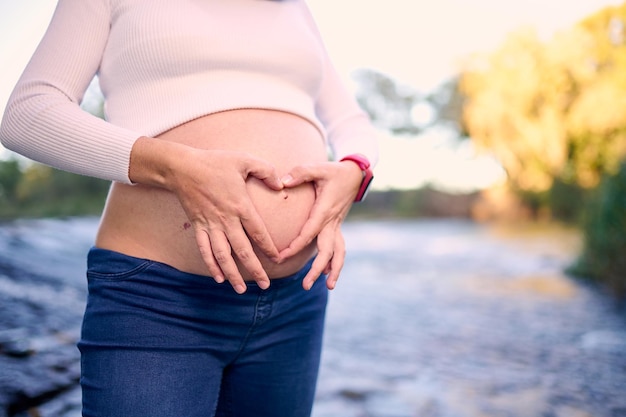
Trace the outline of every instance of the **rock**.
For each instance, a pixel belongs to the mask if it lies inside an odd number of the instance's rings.
[[[0,409],[4,409],[11,415],[36,407],[59,396],[64,393],[77,387],[80,373],[79,355],[76,349],[64,344],[60,344],[43,352],[38,352],[25,358],[17,358],[0,356],[0,367],[3,371],[0,380]]]
[[[78,388],[80,361],[76,346],[86,294],[84,275],[85,254],[93,238],[97,222],[92,219],[69,219],[65,220],[48,220],[18,221],[0,225],[0,416],[36,416],[65,417],[60,410],[66,406],[58,406],[52,411],[44,413],[48,404],[67,403],[65,395]]]
[[[313,417],[482,417],[487,416],[626,417],[626,327],[622,317],[607,308],[607,298],[561,273],[571,260],[569,234],[532,229],[522,233],[461,221],[387,221],[348,222],[342,227],[349,252],[338,288],[332,292],[328,310],[324,350]],[[85,255],[98,223],[96,219],[70,219],[66,220],[22,221],[0,225],[0,417],[80,417],[79,353],[74,343],[78,340],[86,293],[84,270]],[[560,278],[546,282],[545,277]]]
[[[34,353],[34,351],[31,342],[28,337],[26,329],[20,328],[4,330],[0,331],[0,353],[12,357],[25,357]]]
[[[46,402],[39,406],[31,408],[28,412],[23,413],[23,416],[14,416],[17,417],[30,417],[34,416],[41,417],[81,417],[82,406],[81,405],[81,391],[79,387],[75,387],[57,396],[49,402]]]

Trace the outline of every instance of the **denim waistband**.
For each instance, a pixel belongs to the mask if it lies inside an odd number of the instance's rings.
[[[91,278],[99,278],[111,280],[123,280],[148,268],[154,269],[156,273],[166,274],[172,278],[177,278],[186,281],[199,281],[203,283],[214,283],[218,285],[211,276],[191,273],[182,271],[170,265],[161,262],[148,259],[135,257],[111,250],[93,247],[88,251],[87,262],[87,275]],[[297,280],[302,280],[311,267],[315,257],[312,257],[300,270],[290,275],[284,277],[272,279],[271,287],[279,287],[290,283]],[[259,288],[255,281],[246,281],[247,288]]]

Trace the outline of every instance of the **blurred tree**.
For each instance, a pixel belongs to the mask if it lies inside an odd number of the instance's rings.
[[[110,183],[99,179],[78,175],[54,169],[48,166],[34,163],[30,165],[23,173],[22,180],[18,185],[17,193],[18,199],[21,204],[49,204],[54,205],[58,202],[68,198],[81,199],[87,200],[95,198],[102,202],[107,191]]]
[[[400,84],[388,76],[370,69],[363,69],[355,72],[353,77],[358,86],[356,93],[357,100],[361,106],[368,114],[375,125],[380,128],[396,134],[418,134],[424,128],[416,124],[413,117],[414,106],[424,100],[412,87]]]
[[[0,161],[0,202],[6,204],[11,203],[15,199],[18,186],[22,176],[18,161],[14,158],[11,158],[5,161]]]
[[[458,86],[459,81],[458,77],[453,77],[428,94],[423,94],[408,85],[403,84],[389,76],[370,69],[362,69],[354,72],[353,77],[357,84],[356,96],[360,105],[368,114],[376,126],[397,135],[406,135],[415,136],[434,126],[447,125],[459,132],[461,136],[465,136],[462,113],[463,109],[464,97]]]
[[[21,164],[16,158],[0,162],[0,218],[82,215],[100,213],[110,184],[108,181],[77,175],[54,169],[48,166],[32,162]]]
[[[466,96],[463,118],[465,128],[478,145],[494,153],[506,170],[514,188],[523,192],[541,193],[550,189],[555,181],[587,188],[596,186],[603,173],[615,173],[626,154],[626,47],[623,28],[626,23],[626,4],[620,6],[607,8],[584,20],[571,29],[560,33],[548,42],[542,42],[532,31],[522,31],[512,34],[498,50],[487,56],[476,56],[470,59],[460,78],[459,86],[462,94]]]
[[[594,191],[588,205],[583,229],[584,233],[584,246],[581,254],[575,265],[570,268],[569,272],[585,278],[590,278],[608,287],[622,302],[626,302],[626,238],[626,161],[616,174],[604,176],[599,187]]]
[[[453,77],[442,84],[433,92],[425,98],[432,106],[435,112],[434,121],[438,124],[445,124],[450,126],[458,132],[461,138],[467,138],[466,126],[463,121],[463,111],[466,100],[465,96],[459,88],[459,77]]]
[[[0,209],[0,218],[80,215],[89,214],[99,214],[104,203],[110,182],[90,177],[82,176],[54,169],[48,166],[24,159],[21,164],[17,155],[5,161],[0,161]],[[97,79],[94,79],[85,95],[85,99],[81,105],[84,109],[98,117],[103,118],[103,98],[98,86]]]

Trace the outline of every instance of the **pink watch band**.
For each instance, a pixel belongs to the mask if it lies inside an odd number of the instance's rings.
[[[352,154],[344,157],[339,161],[351,161],[357,164],[361,170],[363,174],[363,178],[357,194],[355,198],[354,202],[359,202],[363,200],[367,194],[370,185],[373,179],[373,172],[371,169],[371,165],[368,159],[364,156],[360,154]]]

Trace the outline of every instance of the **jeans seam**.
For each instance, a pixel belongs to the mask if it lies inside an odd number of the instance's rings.
[[[144,271],[154,264],[154,262],[149,260],[145,260],[140,264],[128,270],[122,272],[110,273],[103,273],[95,271],[87,271],[87,277],[93,279],[97,280],[110,281],[121,281],[131,279],[136,275]]]
[[[253,320],[248,329],[240,345],[231,362],[232,364],[237,360],[244,350],[257,323],[258,307],[261,301],[261,295],[259,295],[255,304],[254,315]]]
[[[257,297],[256,303],[255,303],[253,320],[248,329],[245,336],[243,338],[239,348],[233,357],[230,363],[234,363],[241,355],[245,349],[251,336],[257,327],[267,320],[271,313],[272,306],[274,299],[274,291],[270,292],[261,292]],[[263,317],[259,317],[259,311],[265,297],[268,299],[269,308],[269,312]]]

